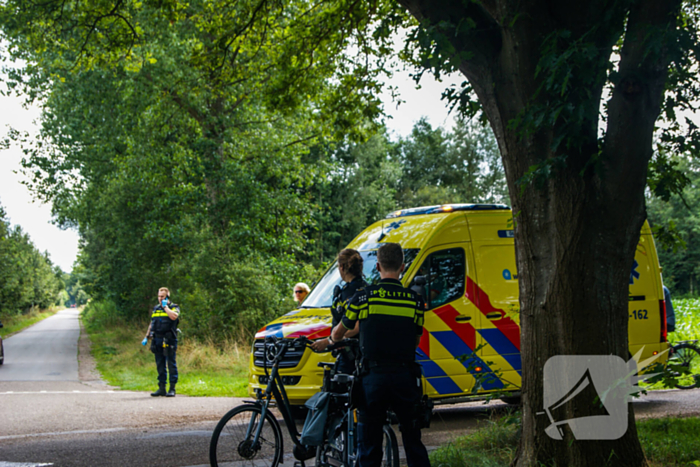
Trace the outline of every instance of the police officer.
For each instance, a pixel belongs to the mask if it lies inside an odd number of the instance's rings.
[[[667,324],[667,332],[675,332],[675,314],[672,303],[670,290],[664,285],[663,286],[664,296],[666,308]]]
[[[151,320],[146,337],[152,337],[151,350],[155,355],[158,374],[159,389],[150,395],[172,397],[176,395],[175,389],[178,378],[178,373],[176,361],[177,339],[177,326],[179,322],[179,306],[170,301],[168,288],[163,287],[158,290],[158,303],[153,310]],[[168,371],[170,386],[168,393],[165,391],[167,376]]]
[[[359,322],[360,345],[362,356],[360,372],[361,378],[362,400],[359,404],[359,467],[380,467],[382,455],[383,426],[387,418],[387,409],[391,408],[398,415],[408,467],[428,467],[430,463],[426,449],[421,440],[421,433],[417,421],[421,398],[420,369],[415,362],[415,351],[423,331],[424,305],[420,296],[412,290],[402,287],[399,278],[404,269],[403,254],[400,244],[386,243],[377,252],[377,269],[381,278],[378,284],[367,286],[352,297],[341,323],[333,329],[332,336],[333,341],[341,340]]]
[[[363,260],[359,252],[353,249],[344,249],[339,254],[337,259],[339,272],[342,279],[345,283],[339,293],[335,295],[331,308],[332,318],[332,328],[336,327],[341,321],[346,312],[346,308],[349,300],[354,296],[357,291],[362,289],[367,286],[362,274]],[[345,374],[352,374],[355,369],[355,358],[351,351],[347,348],[342,348],[339,352],[336,363],[336,371]],[[331,336],[330,338],[317,340],[311,347],[316,351],[324,351],[333,341]],[[345,338],[357,336],[359,330],[359,321],[354,328],[345,334]]]

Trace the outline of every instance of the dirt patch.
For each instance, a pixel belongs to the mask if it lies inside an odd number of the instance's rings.
[[[80,327],[80,335],[78,345],[78,361],[79,367],[78,372],[79,380],[85,384],[103,387],[109,387],[106,382],[102,380],[101,375],[96,367],[96,362],[91,353],[91,340],[90,340],[83,324],[82,319],[79,319]]]

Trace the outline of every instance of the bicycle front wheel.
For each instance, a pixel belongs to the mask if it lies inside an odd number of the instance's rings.
[[[384,438],[383,447],[384,453],[383,451],[382,467],[399,467],[399,453],[397,437],[394,431],[390,425],[384,425],[383,430]]]
[[[283,446],[280,425],[268,410],[263,421],[261,414],[261,408],[256,405],[242,405],[231,410],[219,421],[212,435],[210,446],[210,462],[212,467],[231,465],[251,467],[277,467],[282,459]],[[254,438],[259,424],[263,425],[259,438],[256,443]]]
[[[676,387],[680,389],[688,389],[700,387],[700,350],[692,344],[683,343],[673,346],[673,355],[672,359],[688,372],[678,376]]]

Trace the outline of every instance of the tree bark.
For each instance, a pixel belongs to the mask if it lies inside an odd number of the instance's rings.
[[[555,440],[544,434],[550,420],[537,412],[543,412],[543,366],[554,355],[617,355],[628,361],[628,281],[645,214],[644,193],[648,163],[651,157],[653,127],[659,113],[669,60],[665,41],[675,29],[679,6],[678,0],[599,1],[581,2],[483,0],[479,3],[456,0],[398,0],[425,27],[439,28],[458,53],[467,52],[459,67],[472,86],[497,137],[506,174],[515,220],[516,257],[520,282],[523,430],[516,462],[518,466],[551,465],[584,466],[600,465],[645,466],[646,461],[638,439],[630,403],[628,431],[619,439],[606,441],[576,441],[569,432],[564,440]],[[620,37],[625,37],[613,93],[608,103],[607,127],[603,141],[599,140],[599,111],[612,49]],[[464,27],[468,18],[474,27]]]

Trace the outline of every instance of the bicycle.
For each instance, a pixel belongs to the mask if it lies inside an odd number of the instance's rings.
[[[671,347],[669,362],[673,367],[683,369],[682,373],[678,372],[674,373],[676,380],[675,386],[679,389],[690,389],[700,387],[700,349],[694,344],[698,341],[695,340],[691,341],[682,341],[675,344]]]
[[[322,362],[318,365],[324,369],[323,385],[321,391],[329,393],[331,397],[329,411],[324,434],[324,443],[317,447],[315,467],[351,467],[356,465],[358,459],[356,430],[357,426],[357,414],[353,402],[352,392],[355,376],[338,373],[334,373],[335,363]],[[384,438],[383,443],[384,449],[382,465],[386,467],[399,467],[399,453],[397,437],[391,426],[387,423],[383,427]],[[357,354],[358,340],[345,340],[328,346],[326,352],[350,345]]]
[[[316,466],[353,467],[355,447],[354,412],[348,408],[347,414],[353,414],[343,426],[336,437],[330,438],[320,447],[307,447],[300,443],[300,435],[294,422],[290,405],[279,370],[279,364],[290,346],[302,343],[308,346],[313,342],[304,336],[294,339],[279,339],[269,336],[265,341],[265,370],[269,380],[265,391],[257,391],[255,401],[248,401],[225,414],[217,425],[212,435],[209,454],[211,467],[217,467],[221,464],[229,464],[238,466],[275,467],[281,464],[284,452],[282,430],[278,421],[271,412],[271,408],[276,406],[281,413],[289,435],[294,445],[293,454],[296,459],[295,466],[304,467],[306,461],[316,456]],[[393,430],[388,426],[389,435],[385,426],[385,443],[391,456],[385,464],[388,467],[398,467],[398,445]],[[340,464],[330,461],[336,458],[329,453],[344,452],[346,461]],[[344,380],[351,381],[351,375],[343,375],[349,378],[336,378],[336,383]],[[267,374],[267,363],[271,364],[271,371]],[[347,405],[351,406],[348,392]],[[327,464],[320,459],[328,459]],[[324,381],[327,374],[324,370]]]

